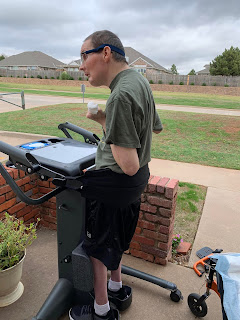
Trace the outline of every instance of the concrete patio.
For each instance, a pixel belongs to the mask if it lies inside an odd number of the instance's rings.
[[[185,298],[178,303],[174,302],[170,299],[170,292],[153,284],[129,276],[123,275],[123,282],[133,288],[133,301],[129,309],[121,313],[121,319],[124,320],[136,319],[141,320],[192,320],[196,318],[191,312],[187,304],[187,298],[189,294],[193,292],[202,294],[205,290],[205,283],[204,278],[199,278],[191,268],[180,266],[169,262],[166,267],[147,262],[143,260],[126,255],[124,255],[124,264],[131,267],[175,283]],[[28,249],[24,265],[22,281],[24,285],[24,292],[21,298],[11,305],[0,309],[0,320],[31,320],[38,312],[58,278],[57,263],[57,249],[56,232],[43,228],[38,231],[38,238]],[[221,320],[221,307],[220,300],[214,292],[207,301],[208,309],[208,313],[204,319],[209,320]],[[60,320],[65,320],[69,319],[67,313],[60,318]]]

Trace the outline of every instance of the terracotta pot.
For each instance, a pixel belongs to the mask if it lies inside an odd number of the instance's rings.
[[[11,304],[20,298],[23,293],[24,289],[24,285],[20,282],[22,275],[22,270],[23,262],[25,258],[26,254],[26,251],[22,259],[15,265],[5,270],[0,270],[0,307],[4,307]]]

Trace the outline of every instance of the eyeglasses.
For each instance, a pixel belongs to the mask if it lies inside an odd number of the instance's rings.
[[[81,62],[82,64],[86,60],[88,56],[87,55],[91,53],[95,53],[100,52],[98,51],[105,49],[103,48],[107,46],[111,48],[111,51],[114,51],[118,53],[123,56],[125,56],[125,52],[122,50],[112,45],[107,44],[103,44],[98,47],[94,49],[88,50],[84,52],[82,52],[80,56],[81,56]]]

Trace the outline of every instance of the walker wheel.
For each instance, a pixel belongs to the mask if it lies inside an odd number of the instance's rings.
[[[193,293],[188,296],[188,305],[192,313],[197,317],[202,317],[206,316],[208,310],[207,309],[207,305],[205,301],[202,301],[200,305],[197,305],[198,302],[201,297],[201,296],[195,293]]]
[[[180,290],[177,289],[177,290],[171,292],[170,296],[171,300],[175,302],[179,302],[181,298],[182,300],[183,298],[183,297]]]

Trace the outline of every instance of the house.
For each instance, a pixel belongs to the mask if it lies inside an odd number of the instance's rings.
[[[126,58],[130,67],[135,69],[139,72],[140,72],[147,77],[154,73],[155,74],[159,74],[164,73],[171,74],[171,71],[168,70],[154,61],[147,57],[142,54],[136,50],[130,47],[125,47],[125,50]]]
[[[210,70],[209,72],[210,64],[206,64],[205,66],[204,64],[204,68],[206,68],[195,73],[198,75],[210,75]]]
[[[0,69],[15,70],[37,70],[35,71],[44,70],[63,70],[63,68],[65,64],[62,62],[50,56],[39,51],[29,51],[14,55],[13,55],[0,61]]]
[[[171,74],[171,72],[152,60],[134,49],[130,47],[125,47],[124,49],[125,51],[126,59],[130,67],[141,73],[145,76],[151,75],[152,73],[156,74],[164,73]],[[69,63],[69,64],[65,66],[65,70],[68,71],[78,71],[81,62],[80,59],[79,59]]]

